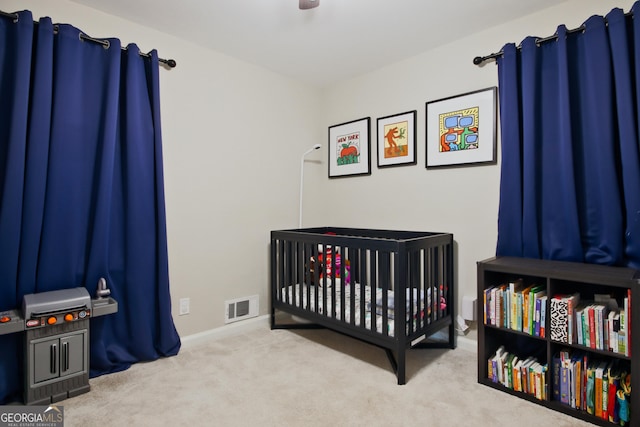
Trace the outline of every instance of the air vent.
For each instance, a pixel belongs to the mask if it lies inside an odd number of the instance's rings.
[[[254,295],[252,296],[225,301],[225,323],[230,323],[258,316],[259,302],[259,295]]]

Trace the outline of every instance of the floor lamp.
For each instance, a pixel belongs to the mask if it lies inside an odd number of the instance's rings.
[[[302,228],[302,219],[303,197],[303,190],[304,168],[304,159],[306,155],[312,152],[321,148],[321,144],[315,144],[314,146],[302,154],[301,160],[300,173],[300,184],[299,207],[299,228]]]

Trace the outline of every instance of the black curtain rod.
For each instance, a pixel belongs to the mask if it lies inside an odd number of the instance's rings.
[[[484,56],[476,56],[473,60],[474,65],[480,65],[488,60],[495,59],[503,55],[503,51],[501,50],[498,52],[494,53]],[[543,38],[536,38],[536,44],[540,45],[541,44],[550,41],[557,40],[558,36],[556,32],[556,34]],[[574,29],[567,30],[567,34],[569,34],[577,32],[581,32],[585,30],[585,26],[584,24],[579,27]],[[624,14],[625,17],[632,16],[632,11]],[[521,45],[517,45],[517,49],[521,49]],[[605,23],[607,22],[605,17]]]
[[[96,39],[89,36],[81,32],[80,35],[80,39],[100,44],[106,48],[110,48],[110,42],[107,40]],[[159,62],[167,65],[168,67],[173,68],[177,65],[176,61],[172,59],[168,59],[158,58]],[[19,15],[15,13],[8,13],[0,10],[0,15],[13,19],[14,23],[18,22],[19,18]],[[150,56],[148,53],[139,52],[140,55],[149,58]],[[121,47],[121,50],[125,51],[128,49],[125,47]],[[57,31],[57,25],[54,25],[54,31]],[[35,25],[39,22],[34,21]]]

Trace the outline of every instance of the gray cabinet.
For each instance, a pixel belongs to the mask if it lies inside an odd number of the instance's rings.
[[[72,333],[54,336],[31,341],[30,363],[32,364],[33,371],[32,385],[40,385],[48,381],[56,381],[60,378],[83,373],[89,368],[86,365],[86,353],[88,346],[87,339],[88,337],[87,330],[81,330]]]

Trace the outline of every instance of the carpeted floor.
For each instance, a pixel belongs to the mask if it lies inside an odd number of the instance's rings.
[[[550,425],[560,427],[592,425],[478,384],[476,354],[467,350],[409,350],[407,366],[407,384],[399,387],[384,350],[327,330],[308,330],[304,331],[270,330],[266,322],[262,321],[231,335],[187,342],[178,356],[132,366],[129,370],[92,379],[90,392],[58,403],[64,407],[65,426],[372,426],[509,426],[536,427]]]

